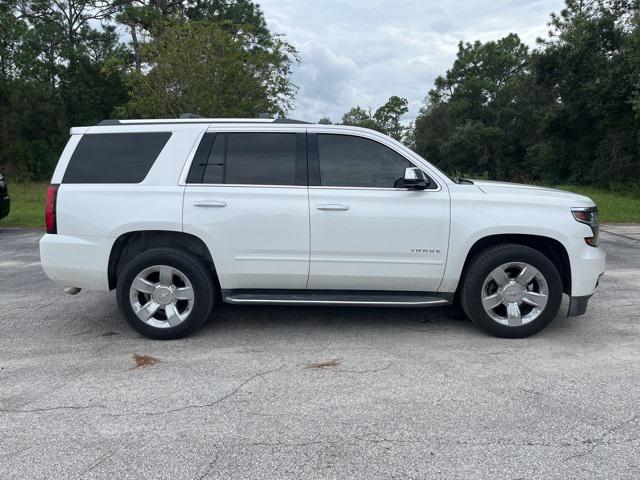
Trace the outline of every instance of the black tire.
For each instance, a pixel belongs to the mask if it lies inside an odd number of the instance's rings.
[[[216,287],[211,273],[204,262],[193,255],[181,250],[170,248],[155,248],[138,255],[128,262],[119,274],[117,285],[117,299],[119,307],[130,326],[138,332],[151,339],[168,340],[182,338],[191,334],[199,329],[209,317],[214,305]],[[132,284],[138,274],[147,268],[157,265],[165,265],[176,269],[186,276],[191,284],[193,291],[193,305],[186,319],[176,326],[164,328],[155,327],[144,322],[135,312],[130,300],[130,292]]]
[[[562,281],[557,269],[547,256],[532,248],[517,244],[500,244],[486,249],[475,255],[469,264],[462,282],[460,296],[462,308],[474,324],[493,336],[504,338],[524,338],[532,335],[542,330],[555,318],[561,305],[563,290]],[[531,265],[541,273],[548,286],[548,300],[538,317],[523,325],[515,326],[504,325],[493,319],[485,310],[482,303],[483,284],[493,270],[500,266],[512,262],[521,262]]]

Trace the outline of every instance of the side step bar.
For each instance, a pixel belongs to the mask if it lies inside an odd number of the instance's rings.
[[[452,294],[428,292],[369,291],[342,291],[320,290],[271,290],[267,289],[253,290],[222,290],[222,295],[224,302],[232,304],[262,304],[295,305],[358,306],[418,307],[450,305],[452,298]]]

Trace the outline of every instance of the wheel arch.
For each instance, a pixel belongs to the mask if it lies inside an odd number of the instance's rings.
[[[150,230],[132,231],[121,234],[115,241],[111,249],[108,262],[108,280],[109,290],[116,289],[119,273],[126,263],[141,253],[152,248],[167,247],[182,249],[194,255],[204,261],[213,276],[218,292],[221,290],[213,258],[209,249],[203,240],[195,235],[178,231]]]
[[[548,257],[554,264],[558,270],[562,281],[564,293],[570,294],[571,290],[571,268],[569,256],[567,250],[561,242],[553,238],[539,235],[525,234],[494,234],[478,239],[471,247],[467,253],[460,277],[456,293],[458,294],[469,265],[475,255],[489,247],[500,244],[509,243],[524,245],[536,250]]]

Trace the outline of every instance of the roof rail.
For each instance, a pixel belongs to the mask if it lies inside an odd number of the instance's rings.
[[[152,119],[148,120],[142,119],[127,120],[111,119],[106,119],[99,122],[97,126],[139,125],[170,124],[211,123],[266,123],[289,124],[310,124],[310,122],[292,119],[282,118],[272,119],[274,118],[260,118],[256,119],[242,118],[205,118],[191,114],[184,114],[176,119]]]
[[[285,118],[278,118],[274,120],[273,119],[273,123],[286,124],[311,124],[311,122],[304,121],[300,120]]]

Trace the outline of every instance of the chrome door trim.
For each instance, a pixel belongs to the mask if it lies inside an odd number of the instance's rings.
[[[197,183],[189,183],[185,186],[192,187],[232,187],[255,188],[289,188],[302,189],[306,189],[309,187],[302,185],[276,185],[254,184],[219,184]]]
[[[361,191],[359,190],[368,191],[397,191],[414,192],[421,193],[438,192],[442,190],[440,184],[434,181],[439,188],[433,189],[429,189],[419,190],[406,188],[366,187],[359,187],[337,186],[309,186],[308,188],[311,190],[354,190]]]
[[[344,262],[352,263],[399,264],[412,265],[416,264],[431,265],[444,265],[445,262],[440,260],[418,259],[389,259],[350,257],[315,257],[311,256],[308,261],[315,263],[320,263],[324,262],[329,263],[346,263]]]
[[[209,208],[213,207],[218,208],[226,207],[227,203],[224,201],[194,201],[193,204],[194,207],[202,207]]]
[[[322,211],[348,211],[350,208],[350,206],[345,204],[318,204],[320,205],[316,205],[316,209]]]

